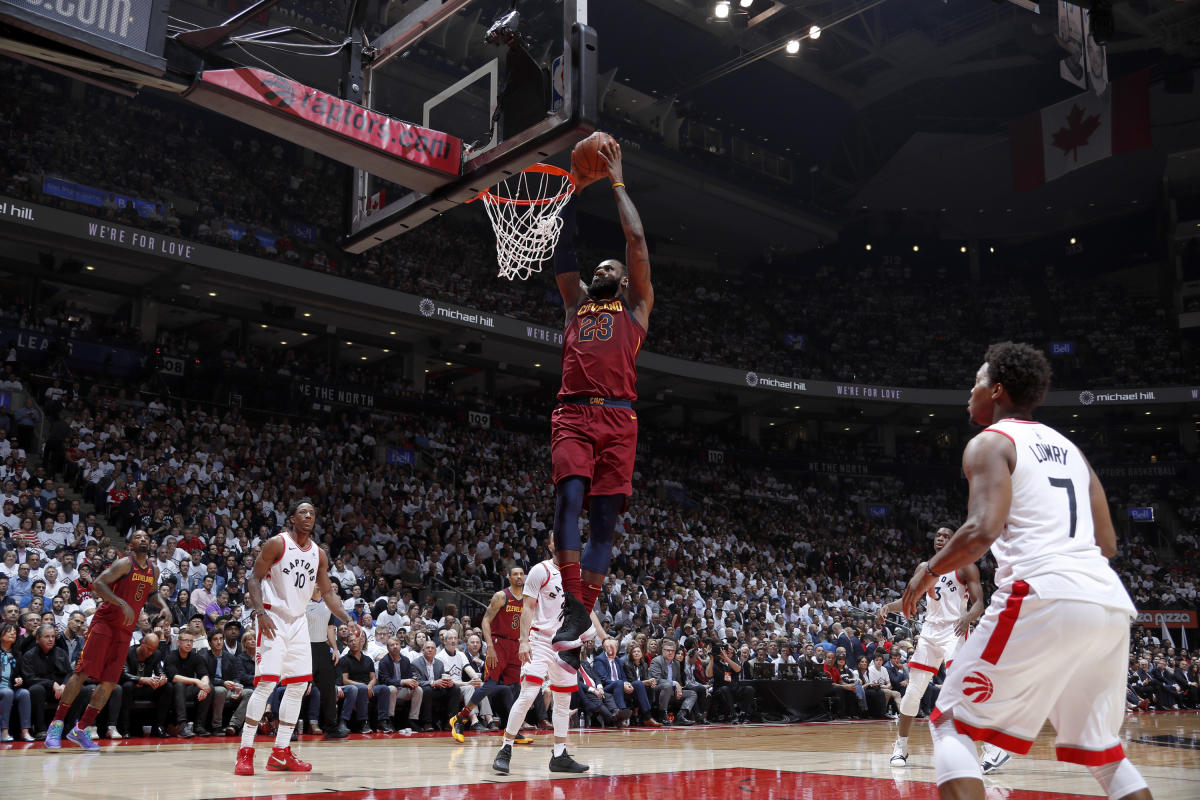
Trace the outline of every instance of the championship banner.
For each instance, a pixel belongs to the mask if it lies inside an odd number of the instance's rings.
[[[1147,609],[1138,611],[1135,622],[1140,625],[1157,627],[1162,626],[1169,628],[1196,628],[1198,618],[1196,610],[1164,610]]]

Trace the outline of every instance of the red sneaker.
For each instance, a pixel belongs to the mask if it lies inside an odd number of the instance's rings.
[[[291,771],[306,772],[312,770],[312,765],[295,757],[289,747],[282,748],[274,747],[265,767],[270,771]]]
[[[254,748],[250,747],[240,747],[238,751],[234,774],[239,775],[249,776],[254,774]]]

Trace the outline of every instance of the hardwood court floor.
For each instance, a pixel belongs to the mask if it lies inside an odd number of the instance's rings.
[[[295,751],[314,765],[313,773],[267,773],[264,768],[271,742],[260,737],[254,777],[233,776],[236,739],[130,740],[105,745],[101,753],[84,753],[68,743],[61,752],[48,752],[40,745],[0,745],[0,798],[85,798],[89,800],[184,800],[255,797],[301,800],[314,793],[342,800],[564,800],[577,797],[613,800],[671,794],[693,800],[936,800],[929,733],[923,720],[913,726],[908,768],[892,769],[888,762],[895,723],[871,722],[572,732],[570,748],[577,759],[592,766],[585,776],[549,776],[550,736],[539,735],[532,746],[515,748],[510,776],[494,775],[490,766],[500,740],[494,735],[470,735],[465,744],[456,744],[447,734],[354,736],[338,743],[305,736]],[[1195,800],[1200,797],[1200,713],[1182,712],[1130,714],[1123,731],[1126,753],[1143,772],[1157,800]],[[1014,759],[999,772],[985,778],[990,800],[1059,800],[1099,796],[1099,788],[1085,768],[1053,761],[1053,732],[1047,726],[1028,757]]]

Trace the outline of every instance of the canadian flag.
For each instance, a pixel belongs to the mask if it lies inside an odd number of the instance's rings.
[[[1114,155],[1149,147],[1151,143],[1149,112],[1149,71],[1142,70],[1112,82],[1108,91],[1099,96],[1089,91],[1013,121],[1009,126],[1015,191],[1028,191],[1069,172]]]
[[[386,203],[386,189],[381,189],[378,193],[371,195],[368,199],[366,213],[369,215],[383,208]]]

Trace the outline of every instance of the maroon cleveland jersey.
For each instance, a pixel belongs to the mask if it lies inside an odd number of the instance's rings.
[[[508,639],[518,640],[520,635],[520,620],[523,609],[523,601],[516,598],[510,588],[504,588],[505,604],[496,613],[491,624],[492,635]]]
[[[139,567],[135,559],[130,555],[131,568],[130,572],[113,583],[110,588],[115,595],[126,602],[133,610],[134,623],[125,625],[122,611],[119,606],[106,602],[101,602],[94,615],[94,621],[100,622],[119,630],[132,631],[136,625],[136,621],[144,605],[156,588],[153,563],[148,560],[146,568]]]
[[[636,320],[623,299],[619,296],[610,300],[585,299],[566,327],[562,353],[562,381],[559,399],[575,396],[613,398],[636,401],[636,359],[647,333]]]

